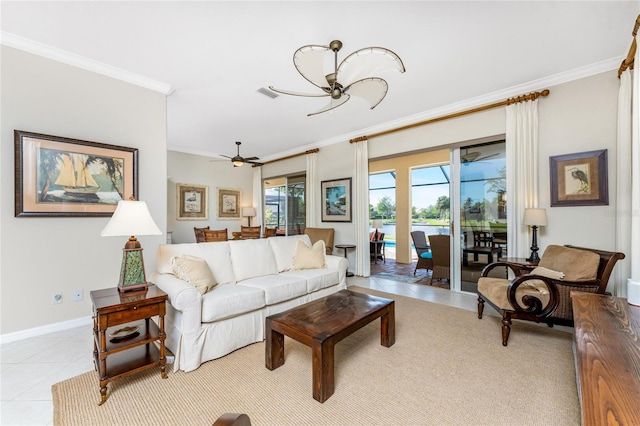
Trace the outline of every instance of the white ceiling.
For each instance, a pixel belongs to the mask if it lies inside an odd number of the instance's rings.
[[[541,89],[548,85],[615,68],[627,53],[632,40],[631,31],[640,9],[639,1],[555,1],[465,2],[409,1],[345,2],[341,1],[233,2],[150,1],[142,2],[1,2],[2,43],[15,46],[42,43],[33,51],[48,52],[52,46],[59,57],[70,54],[144,77],[171,87],[168,103],[168,147],[172,150],[212,156],[235,154],[235,141],[242,141],[241,155],[269,159],[453,111]],[[379,75],[389,83],[388,96],[373,110],[356,96],[332,112],[306,117],[326,104],[326,98],[306,98],[281,95],[274,100],[255,91],[264,86],[311,93],[317,89],[296,72],[292,59],[295,49],[308,44],[326,45],[335,38],[344,42],[338,61],[357,49],[377,45],[397,52],[405,64],[406,73],[390,72]]]

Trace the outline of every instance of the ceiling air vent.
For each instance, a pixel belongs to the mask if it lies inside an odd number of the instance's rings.
[[[256,91],[262,94],[271,98],[275,98],[279,96],[278,94],[266,88],[262,87]]]

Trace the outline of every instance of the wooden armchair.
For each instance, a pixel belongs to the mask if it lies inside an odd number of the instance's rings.
[[[209,230],[207,229],[202,232],[204,232],[205,242],[207,242],[228,241],[228,231],[226,227],[225,229],[217,230]]]
[[[197,244],[198,243],[200,243],[205,242],[205,238],[204,233],[205,230],[209,230],[210,228],[208,225],[207,227],[197,228],[199,227],[194,227],[194,232]]]
[[[276,236],[277,231],[277,227],[269,228],[265,226],[264,231],[264,238],[267,238]]]
[[[259,239],[261,234],[261,226],[253,226],[255,227],[247,226],[241,226],[241,239]]]
[[[507,346],[513,318],[546,323],[551,327],[555,324],[573,326],[573,316],[570,292],[577,291],[604,294],[611,273],[616,262],[625,257],[623,253],[571,246],[550,245],[545,251],[537,267],[532,269],[512,267],[509,263],[498,262],[488,265],[483,269],[481,277],[478,281],[478,319],[482,318],[485,302],[502,314],[502,345]],[[511,269],[516,276],[513,280],[489,277],[488,273],[495,267],[505,267]]]
[[[433,263],[432,254],[427,244],[425,235],[424,231],[412,231],[411,235],[416,252],[418,257],[418,261],[414,270],[414,275],[416,275],[417,269],[433,270]]]

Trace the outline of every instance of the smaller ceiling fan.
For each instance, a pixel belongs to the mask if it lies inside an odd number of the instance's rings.
[[[499,155],[499,153],[490,154],[488,155],[482,156],[481,152],[477,151],[475,151],[469,152],[468,148],[465,148],[465,153],[460,156],[461,162],[462,163],[469,163],[482,160],[489,158],[494,157]]]
[[[237,155],[233,157],[221,154],[219,154],[223,157],[229,158],[233,164],[234,167],[239,167],[246,163],[258,165],[262,165],[264,164],[256,161],[254,161],[260,159],[257,157],[244,157],[240,156],[239,151],[241,142],[237,141],[235,143],[237,146]]]

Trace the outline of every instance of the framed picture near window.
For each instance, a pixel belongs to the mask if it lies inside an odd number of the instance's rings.
[[[352,222],[352,216],[351,183],[351,178],[344,178],[342,179],[321,181],[322,207],[322,222]]]
[[[239,189],[222,188],[217,188],[217,220],[240,220],[241,216],[240,212],[241,192]]]
[[[571,206],[609,205],[608,192],[607,149],[549,157],[550,159],[551,203],[551,207]]]
[[[138,149],[16,130],[14,134],[15,173],[15,216],[68,217],[111,216],[120,200],[138,197]]]
[[[203,185],[177,183],[177,220],[208,220],[208,187]]]

